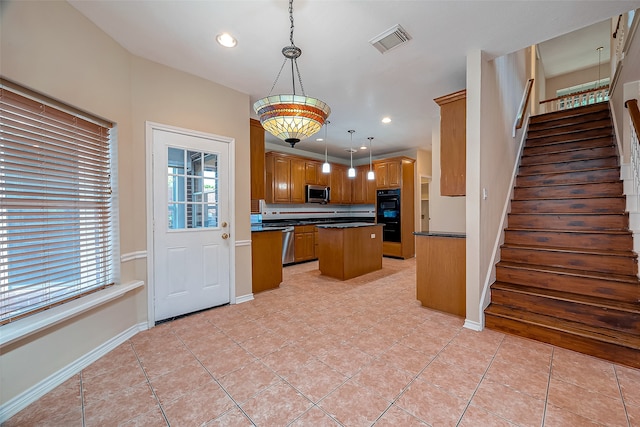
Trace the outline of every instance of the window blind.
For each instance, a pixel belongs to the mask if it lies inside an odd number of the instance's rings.
[[[113,284],[111,166],[110,128],[78,114],[68,112],[32,96],[25,96],[3,85],[0,89],[0,325],[79,297]]]

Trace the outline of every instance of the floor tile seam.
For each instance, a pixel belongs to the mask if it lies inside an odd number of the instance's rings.
[[[80,371],[79,376],[80,395],[81,403],[81,405],[82,427],[86,427],[85,408],[84,397],[84,393],[83,376],[82,371]]]
[[[618,370],[616,365],[614,363],[613,367],[614,369],[614,373],[616,380],[616,381],[622,402],[623,404],[623,408],[625,412],[625,418],[626,416],[628,426],[631,427],[631,418],[628,412],[627,407],[627,403],[624,397],[624,396],[618,375]]]
[[[313,405],[293,420],[288,423],[286,427],[290,426],[301,418],[313,409],[316,408],[321,411],[327,416],[334,421],[341,427],[348,427],[346,426],[345,426],[332,416],[330,414],[317,404],[313,403]]]
[[[138,353],[135,348],[135,345],[132,345],[132,347],[140,368],[141,369],[146,380],[147,385],[151,391],[156,403],[157,407],[158,407],[167,426],[171,426],[170,425],[168,418],[155,390],[152,385],[150,378],[144,368],[142,362]]]
[[[456,423],[456,425],[459,425],[470,406],[473,400],[485,378],[489,370],[493,364],[496,358],[498,352],[505,340],[505,335],[502,339],[494,352],[489,363],[485,369],[482,375],[470,397],[469,397],[465,406]],[[489,409],[482,406],[478,405],[478,407],[493,415],[505,420],[512,424],[517,424],[517,423],[491,411]],[[544,413],[542,419],[544,421]]]

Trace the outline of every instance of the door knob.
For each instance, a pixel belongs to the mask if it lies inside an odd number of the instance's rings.
[[[221,237],[223,238],[221,239],[227,239],[229,238],[229,234],[225,233],[223,233]]]
[[[221,226],[223,227],[227,227],[228,223],[227,225],[227,222],[222,222]]]

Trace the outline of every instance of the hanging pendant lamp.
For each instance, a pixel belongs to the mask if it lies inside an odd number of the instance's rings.
[[[354,167],[353,166],[353,154],[356,150],[352,148],[353,144],[353,134],[356,130],[348,130],[351,136],[351,146],[348,151],[350,152],[350,167],[348,170],[348,174],[347,174],[349,178],[353,178],[356,176],[356,172]]]
[[[373,180],[375,179],[375,175],[373,170],[372,169],[372,158],[371,147],[371,143],[374,138],[372,137],[368,137],[369,143],[370,163],[370,168],[367,174],[367,179],[369,180]]]
[[[253,108],[258,115],[261,123],[265,130],[288,143],[293,147],[298,142],[314,134],[320,130],[331,111],[326,103],[318,99],[306,96],[302,83],[300,72],[298,68],[297,59],[302,54],[302,50],[294,44],[293,0],[289,0],[290,34],[290,46],[283,47],[282,52],[285,59],[268,96],[255,102]],[[284,66],[288,60],[291,61],[291,73],[293,90],[292,94],[271,95]],[[302,95],[296,94],[296,84],[294,72],[294,67],[297,74]]]
[[[324,125],[325,129],[325,136],[324,140],[325,144],[325,161],[323,165],[322,166],[322,173],[330,173],[331,171],[331,166],[329,162],[328,163],[327,146],[327,128],[329,123],[330,125],[330,120],[326,120]]]

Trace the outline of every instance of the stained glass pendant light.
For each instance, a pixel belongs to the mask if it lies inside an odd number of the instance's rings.
[[[320,130],[331,111],[326,103],[318,99],[306,96],[302,83],[300,72],[298,68],[297,59],[302,54],[302,50],[294,44],[293,0],[289,0],[290,36],[291,45],[283,48],[281,53],[286,57],[272,87],[272,92],[287,61],[291,61],[291,73],[293,90],[293,94],[270,95],[255,102],[253,108],[258,115],[261,123],[265,130],[288,143],[293,147],[298,142],[314,134]],[[296,94],[296,83],[294,69],[297,74],[300,88],[302,95]]]

